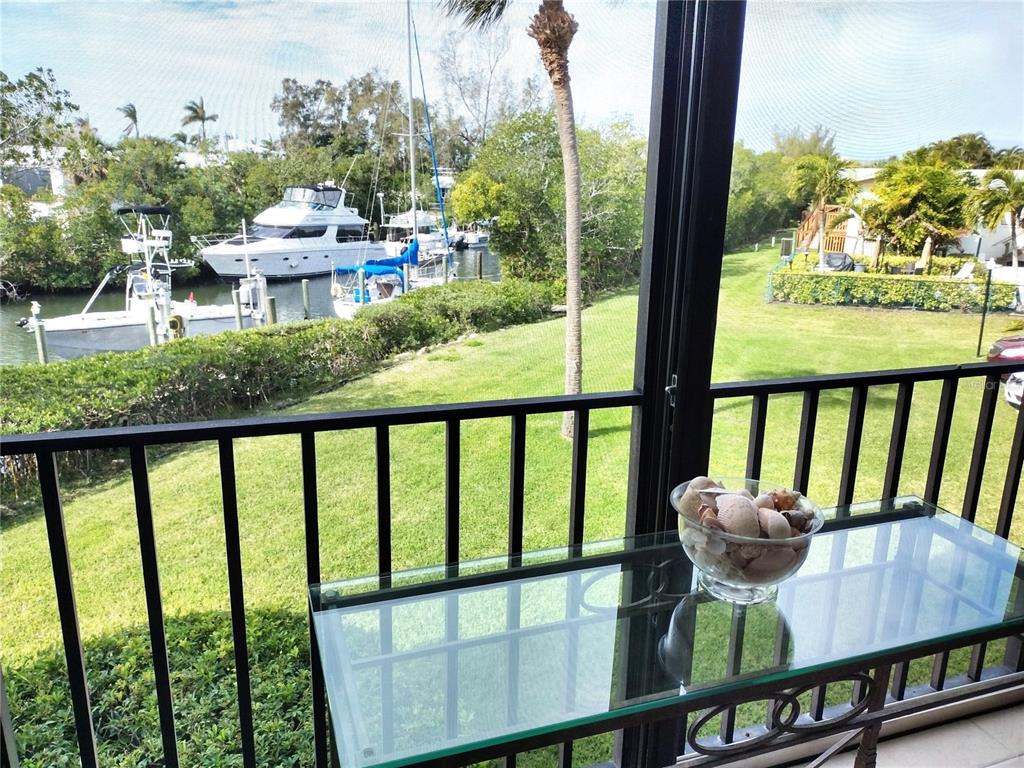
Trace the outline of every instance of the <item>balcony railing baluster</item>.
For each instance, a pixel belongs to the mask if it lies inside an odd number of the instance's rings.
[[[0,767],[5,768],[19,768],[19,761],[12,720],[10,705],[4,682],[2,667],[0,665]]]
[[[733,605],[732,609],[729,640],[726,661],[726,676],[740,675],[741,670],[746,618],[746,606],[738,605]],[[729,707],[721,713],[719,734],[723,743],[730,744],[734,739],[737,712],[735,707]]]
[[[445,553],[446,571],[448,576],[458,576],[459,553],[460,483],[461,444],[460,431],[461,422],[456,419],[448,419],[445,428]]]
[[[511,419],[510,450],[510,460],[508,542],[509,567],[516,567],[522,563],[524,513],[526,433],[526,414],[516,414]]]
[[[911,380],[898,383],[897,397],[894,412],[893,423],[889,446],[889,450],[882,494],[883,498],[893,498],[899,495],[899,487],[910,415],[913,400],[914,384]]]
[[[803,399],[794,477],[794,488],[804,494],[808,492],[819,399],[819,391],[815,389],[809,389],[803,393]]]
[[[768,404],[768,395],[755,395],[752,404],[750,428],[749,432],[746,471],[746,478],[757,478],[761,477],[761,471]]]
[[[375,429],[375,442],[377,505],[378,571],[380,589],[388,588],[391,584],[392,562],[392,528],[391,495],[390,442],[390,429],[385,425],[378,425]]]
[[[853,502],[857,475],[864,420],[868,397],[868,388],[864,385],[855,385],[853,389],[849,413],[848,423],[843,465],[839,490],[838,505],[843,507]]]
[[[575,412],[572,457],[570,500],[569,544],[571,553],[577,555],[581,553],[584,537],[586,485],[589,433],[589,409],[580,409]]]
[[[78,617],[59,487],[57,463],[55,454],[46,451],[37,453],[38,472],[56,593],[58,610],[67,665],[73,712],[82,768],[98,768],[98,760]]]
[[[1024,404],[1018,411],[1012,444],[1009,455],[1008,462],[995,530],[996,534],[1005,538],[1009,538],[1014,510],[1022,479],[1022,466],[1024,466]]]
[[[999,376],[989,375],[985,380],[971,460],[964,500],[961,515],[973,523],[980,494],[996,406],[999,398]]]
[[[133,446],[130,450],[131,468],[145,593],[154,673],[165,768],[177,768],[178,762],[176,733],[158,565],[146,453],[146,446]]]
[[[926,478],[924,498],[928,503],[937,504],[943,475],[959,380],[955,378],[944,378],[936,419],[936,423],[930,460]]]
[[[306,572],[307,584],[320,583],[320,559],[318,497],[315,433],[302,431],[300,441],[303,493]],[[315,638],[311,606],[307,606],[311,665],[311,693],[315,768],[328,768],[327,718],[325,688],[318,647]]]
[[[248,648],[247,639],[239,524],[233,442],[231,438],[220,438],[219,443],[219,453],[225,532],[225,538],[229,594],[235,662],[243,764],[244,768],[255,768],[256,763]]]

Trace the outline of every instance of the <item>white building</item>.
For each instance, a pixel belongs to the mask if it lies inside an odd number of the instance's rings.
[[[865,234],[862,220],[857,214],[837,206],[829,206],[827,213],[826,251],[874,257],[879,250],[879,241]],[[973,232],[964,234],[959,240],[959,252],[977,254],[981,262],[992,261],[1004,265],[1010,263],[1010,221],[1008,213],[995,229],[987,229],[980,225]],[[861,204],[875,198],[872,190],[880,168],[851,168],[846,175],[856,181],[859,190],[854,199],[855,204]],[[816,250],[818,237],[816,211],[801,226],[798,238],[798,246]],[[987,171],[983,168],[966,171],[980,184]],[[840,223],[837,228],[829,228],[830,220],[849,215],[844,225]],[[1017,238],[1019,249],[1024,247],[1024,228],[1018,227]],[[1024,179],[1024,170],[1012,172],[1020,179]]]

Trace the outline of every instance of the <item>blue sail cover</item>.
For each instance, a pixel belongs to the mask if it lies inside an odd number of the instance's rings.
[[[361,268],[367,276],[372,276],[395,275],[402,277],[404,273],[400,268],[390,265],[371,262],[362,265],[344,266],[335,267],[335,274],[357,274]]]

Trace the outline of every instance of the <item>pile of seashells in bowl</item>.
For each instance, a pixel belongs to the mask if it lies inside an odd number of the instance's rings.
[[[776,592],[776,585],[797,571],[807,557],[811,537],[825,523],[820,509],[800,493],[780,485],[752,479],[723,478],[721,483],[702,475],[673,489],[670,502],[680,515],[679,537],[686,554],[700,570],[699,582],[710,594],[737,603],[748,604],[770,599]]]

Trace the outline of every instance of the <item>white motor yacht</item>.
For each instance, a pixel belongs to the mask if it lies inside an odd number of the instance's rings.
[[[177,301],[171,299],[171,273],[176,269],[194,266],[191,261],[172,261],[169,256],[172,239],[169,208],[161,206],[130,206],[116,210],[127,234],[120,239],[121,251],[129,256],[130,261],[108,271],[80,313],[43,319],[39,302],[32,302],[32,315],[18,323],[28,331],[35,333],[38,326],[44,330],[47,348],[61,358],[72,358],[105,351],[125,351],[186,336],[205,335],[259,324],[263,321],[266,283],[258,274],[241,280],[241,288],[246,298],[245,305],[200,305],[192,299]],[[126,273],[125,310],[90,312],[92,305],[111,279]]]
[[[334,266],[348,266],[387,256],[384,246],[368,237],[368,221],[359,216],[357,209],[346,206],[346,191],[329,183],[312,186],[287,187],[281,201],[258,215],[246,234],[212,235],[193,237],[203,259],[221,278],[243,278],[252,270],[258,270],[268,279],[289,279],[331,273]]]

